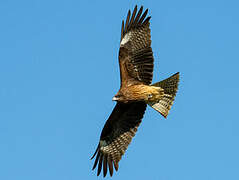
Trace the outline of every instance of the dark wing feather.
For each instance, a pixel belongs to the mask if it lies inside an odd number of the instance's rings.
[[[116,171],[118,170],[118,163],[125,152],[127,148],[135,134],[139,125],[140,125],[142,119],[146,108],[145,102],[140,102],[124,103],[118,102],[106,123],[102,131],[99,144],[92,158],[92,160],[96,154],[95,162],[93,168],[94,170],[98,164],[97,176],[101,171],[103,164],[103,175],[105,178],[108,168],[111,176],[113,175],[113,163]]]
[[[126,20],[126,22],[124,25],[124,21],[122,21],[121,38],[119,54],[120,73],[121,77],[121,86],[132,84],[137,84],[141,83],[146,84],[151,84],[152,79],[153,75],[154,60],[151,45],[151,38],[149,24],[150,16],[146,18],[148,9],[142,15],[143,7],[141,7],[137,14],[137,7],[136,5],[131,17],[130,16],[131,14],[129,10]]]

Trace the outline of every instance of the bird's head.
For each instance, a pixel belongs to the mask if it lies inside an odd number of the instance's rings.
[[[111,99],[114,101],[120,101],[124,100],[124,96],[119,92]]]

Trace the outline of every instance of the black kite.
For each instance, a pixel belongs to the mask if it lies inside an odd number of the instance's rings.
[[[148,8],[143,12],[143,7],[141,7],[137,13],[137,7],[136,5],[131,17],[130,9],[127,16],[126,22],[122,21],[121,37],[119,53],[119,62],[120,68],[121,86],[119,91],[112,99],[118,102],[103,128],[98,146],[92,158],[96,157],[93,169],[95,169],[98,163],[98,168],[97,175],[99,175],[103,166],[103,175],[105,178],[108,168],[111,176],[113,175],[113,165],[116,171],[118,170],[118,163],[125,152],[136,132],[138,127],[140,124],[146,109],[147,104],[149,105],[160,113],[166,118],[173,103],[177,91],[179,79],[179,73],[177,73],[167,79],[151,85],[153,74],[154,60],[151,45],[151,38],[149,24],[150,16],[147,17]]]

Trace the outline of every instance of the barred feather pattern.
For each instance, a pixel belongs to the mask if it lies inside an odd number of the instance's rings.
[[[101,173],[102,168],[103,166],[103,176],[106,176],[108,169],[111,176],[113,175],[113,165],[116,171],[118,170],[118,164],[122,157],[132,140],[135,135],[143,117],[146,106],[146,102],[140,102],[124,103],[118,102],[112,113],[104,126],[101,134],[100,141],[96,150],[96,151],[92,157],[92,160],[96,156],[95,161],[93,167],[94,170],[98,164],[97,176]]]
[[[109,170],[111,177],[113,174],[113,163],[114,165],[115,170],[118,170],[118,163],[121,159],[121,158],[124,154],[129,144],[131,143],[132,139],[137,131],[139,124],[134,128],[130,128],[130,130],[129,131],[124,133],[112,142],[111,143],[104,141],[105,140],[100,141],[100,145],[97,149],[97,156],[100,155],[102,155],[105,161],[106,160],[108,162]],[[107,164],[103,164],[103,168],[103,171],[105,177],[107,173]],[[100,169],[99,168],[102,167],[100,164],[102,161],[98,163],[98,169],[97,175],[101,174],[100,173]],[[93,168],[94,169],[95,168],[97,164],[95,164]]]
[[[142,16],[141,15],[143,11],[143,7],[140,8],[137,15],[136,14],[137,10],[137,6],[136,6],[131,17],[130,16],[130,10],[126,20],[125,27],[124,24],[124,20],[122,23],[121,37],[120,50],[119,54],[121,55],[124,54],[124,56],[119,56],[120,63],[125,63],[125,66],[127,74],[122,74],[127,76],[147,85],[151,83],[153,75],[154,60],[151,45],[151,38],[149,25],[150,25],[149,21],[151,17],[150,16],[146,18],[148,9],[144,12]],[[121,79],[126,79],[125,77]]]
[[[179,73],[177,73],[164,80],[154,84],[151,86],[155,86],[160,87],[164,89],[164,95],[162,98],[155,102],[149,102],[148,104],[157,111],[159,112],[166,118],[169,113],[170,110],[172,106],[178,89],[179,77]]]

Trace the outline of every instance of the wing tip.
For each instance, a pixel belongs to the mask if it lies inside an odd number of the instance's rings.
[[[92,170],[94,170],[97,166],[98,164],[97,175],[98,176],[99,176],[102,170],[102,164],[103,166],[103,177],[106,177],[108,170],[109,169],[110,176],[112,177],[113,175],[113,165],[112,161],[113,162],[109,155],[105,154],[104,154],[99,150],[99,146],[98,146],[94,154],[91,158],[91,160],[96,156]],[[117,171],[119,166],[114,163],[115,170]]]
[[[97,176],[99,176],[101,172],[102,166],[103,156],[104,155],[100,153],[100,157],[98,165]]]
[[[113,161],[115,170],[118,171],[119,166],[118,163],[119,162]]]
[[[137,12],[137,7],[139,6],[135,5],[132,15],[131,16],[131,11],[129,8],[125,24],[124,25],[126,26],[123,26],[123,22],[122,20],[121,39],[122,40],[124,35],[133,28],[143,26],[149,22],[149,21],[151,17],[152,16],[150,16],[145,19],[145,17],[146,17],[149,10],[148,9],[148,8],[145,10],[143,14],[142,15],[143,10],[143,6],[142,5],[138,11]]]

